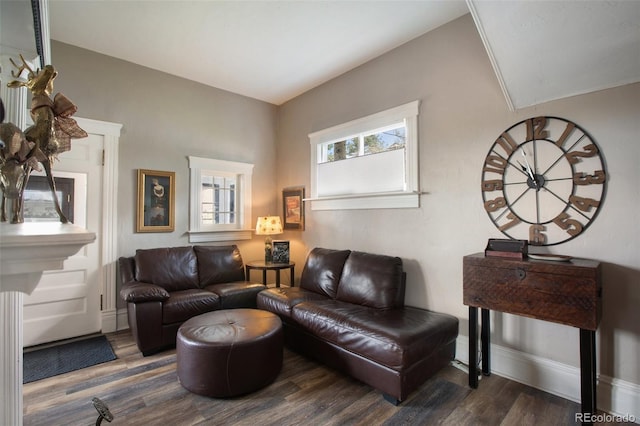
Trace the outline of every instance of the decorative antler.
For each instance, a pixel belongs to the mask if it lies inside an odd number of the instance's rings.
[[[8,83],[8,87],[15,88],[22,87],[26,87],[31,91],[33,95],[44,95],[49,96],[53,90],[53,81],[57,75],[57,72],[52,65],[47,65],[42,69],[33,70],[29,65],[22,55],[19,55],[23,65],[20,66],[10,58],[10,61],[17,70],[17,75],[13,70],[12,73],[13,77],[18,78],[25,71],[29,71],[26,83],[25,81],[15,80]]]
[[[10,58],[10,61],[13,65],[18,71],[17,74],[12,70],[11,75],[15,78],[19,78],[23,71],[28,70],[29,72],[29,79],[36,74],[35,73],[28,63],[21,54],[19,55],[23,65],[19,66],[20,65],[16,64],[12,58]]]

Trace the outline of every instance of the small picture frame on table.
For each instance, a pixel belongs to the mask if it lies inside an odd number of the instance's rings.
[[[299,230],[304,230],[304,205],[305,187],[290,187],[283,189],[283,205],[284,229]]]
[[[290,261],[290,245],[288,240],[273,240],[272,245],[272,258],[273,263],[283,263],[288,264]]]
[[[175,227],[175,172],[168,172],[142,169],[138,169],[138,189],[137,211],[136,226],[136,232],[173,232]]]

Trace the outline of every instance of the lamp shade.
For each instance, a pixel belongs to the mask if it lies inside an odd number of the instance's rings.
[[[279,234],[283,233],[283,229],[280,217],[278,216],[266,216],[262,217],[258,217],[255,234],[258,235],[272,235]]]

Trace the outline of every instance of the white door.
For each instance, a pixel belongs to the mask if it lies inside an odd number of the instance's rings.
[[[72,140],[72,149],[60,155],[59,160],[53,163],[53,176],[73,179],[73,223],[96,233],[96,240],[83,248],[80,252],[66,260],[62,270],[45,271],[40,282],[32,294],[24,297],[24,347],[99,332],[101,328],[101,292],[102,286],[101,259],[102,193],[104,136],[91,134],[88,138]]]

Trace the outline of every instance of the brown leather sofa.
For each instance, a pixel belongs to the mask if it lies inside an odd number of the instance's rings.
[[[270,288],[258,294],[257,307],[278,314],[283,322],[286,345],[294,350],[324,363],[382,391],[385,399],[396,404],[406,399],[409,394],[454,358],[458,324],[457,317],[403,305],[406,279],[401,258],[346,250],[314,248],[308,256],[302,274],[299,287]]]
[[[127,303],[128,321],[138,347],[145,356],[175,345],[178,328],[187,320],[199,314],[220,309],[243,308],[256,308],[256,294],[267,288],[263,284],[246,282],[243,260],[236,245],[227,246],[193,246],[137,250],[134,257],[120,257],[119,265],[122,284],[120,295]]]

